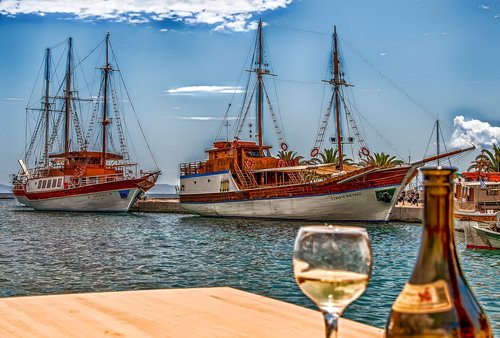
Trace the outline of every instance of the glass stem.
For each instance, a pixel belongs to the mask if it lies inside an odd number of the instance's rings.
[[[335,313],[333,313],[323,312],[324,319],[325,325],[325,337],[328,338],[337,338],[339,314]]]

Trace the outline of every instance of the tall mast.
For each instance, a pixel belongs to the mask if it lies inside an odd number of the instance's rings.
[[[440,142],[439,135],[440,131],[439,126],[439,119],[437,119],[436,122],[436,136],[437,152],[437,156],[441,155],[440,154]],[[437,163],[438,167],[440,165],[440,161],[438,157]]]
[[[72,39],[70,36],[69,40],[68,55],[67,63],[66,78],[65,101],[65,125],[64,144],[64,148],[65,156],[67,156],[69,149],[69,131],[70,121],[71,87],[71,82],[72,60]]]
[[[343,154],[341,133],[340,126],[340,104],[339,99],[340,87],[343,83],[340,77],[339,68],[339,61],[338,54],[337,39],[336,26],[334,26],[333,42],[334,42],[333,68],[333,73],[334,77],[333,81],[335,100],[336,131],[337,141],[338,156],[339,166],[339,170],[343,170]]]
[[[258,78],[257,99],[257,108],[258,130],[258,138],[259,156],[262,157],[263,155],[262,144],[263,146],[262,135],[262,76],[264,72],[262,67],[263,61],[263,54],[262,31],[262,19],[260,19],[258,29],[258,65],[257,74]]]
[[[49,138],[49,113],[50,109],[49,96],[50,74],[50,49],[48,48],[46,49],[45,64],[45,100],[44,104],[45,120],[45,133],[44,156],[44,167],[47,168],[48,164],[48,160]]]
[[[108,82],[109,72],[111,68],[109,64],[109,31],[106,36],[105,57],[105,65],[103,69],[104,71],[104,96],[103,109],[102,132],[102,148],[101,161],[101,165],[105,166],[106,162],[106,127],[109,122],[107,119],[107,108],[108,100],[107,96],[108,88]]]

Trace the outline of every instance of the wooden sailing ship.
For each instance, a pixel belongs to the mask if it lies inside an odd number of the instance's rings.
[[[66,68],[63,82],[55,94],[51,96],[51,64],[51,49],[46,50],[45,59],[44,94],[41,100],[41,108],[28,108],[28,112],[39,112],[33,134],[20,163],[21,169],[19,173],[12,175],[13,194],[20,203],[38,210],[126,212],[138,198],[154,185],[161,171],[138,172],[138,165],[131,160],[125,136],[124,118],[120,103],[117,98],[112,73],[120,70],[110,64],[110,42],[108,33],[104,41],[105,62],[100,70],[102,74],[98,95],[92,99],[81,99],[74,85],[74,74],[81,62],[75,65],[72,37],[68,39]],[[91,107],[91,116],[86,135],[83,133],[81,112],[77,111],[86,100]]]
[[[341,132],[341,110],[347,111],[342,89],[348,86],[340,69],[336,29],[333,34],[332,79],[327,81],[333,88],[332,95],[311,154],[314,159],[318,156],[332,111],[336,122],[335,137],[331,139],[337,146],[338,161],[334,163],[316,164],[312,161],[302,164],[296,159],[283,159],[271,155],[271,146],[263,144],[263,105],[266,98],[282,151],[287,151],[288,147],[273,111],[265,86],[264,77],[271,74],[264,59],[262,21],[258,27],[252,73],[256,74],[256,81],[249,98],[256,96],[257,124],[256,141],[244,141],[240,139],[240,131],[251,107],[244,102],[238,121],[238,131],[233,140],[215,141],[212,149],[208,150],[208,160],[180,164],[180,203],[186,210],[205,216],[221,216],[333,221],[387,221],[396,202],[399,192],[414,176],[418,167],[429,161],[459,153],[466,150],[459,150],[425,159],[416,163],[381,167],[369,164],[361,165],[347,164],[344,160],[343,147],[344,139]],[[360,155],[367,158],[370,154],[367,145],[361,144]]]

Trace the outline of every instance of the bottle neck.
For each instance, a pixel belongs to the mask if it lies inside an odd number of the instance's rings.
[[[452,173],[450,170],[449,175],[428,175],[425,182],[424,205],[424,226],[420,249],[416,266],[409,282],[417,284],[428,283],[441,279],[448,280],[459,273],[460,269],[456,252],[453,229],[453,201],[451,177]]]

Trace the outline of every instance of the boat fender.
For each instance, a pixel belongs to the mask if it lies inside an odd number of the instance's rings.
[[[313,148],[311,151],[310,155],[313,157],[317,156],[319,153],[319,148]]]
[[[365,147],[363,147],[362,146],[361,151],[364,156],[368,156],[370,155],[370,151]]]
[[[288,150],[288,146],[284,141],[280,146],[283,151],[287,151]]]

